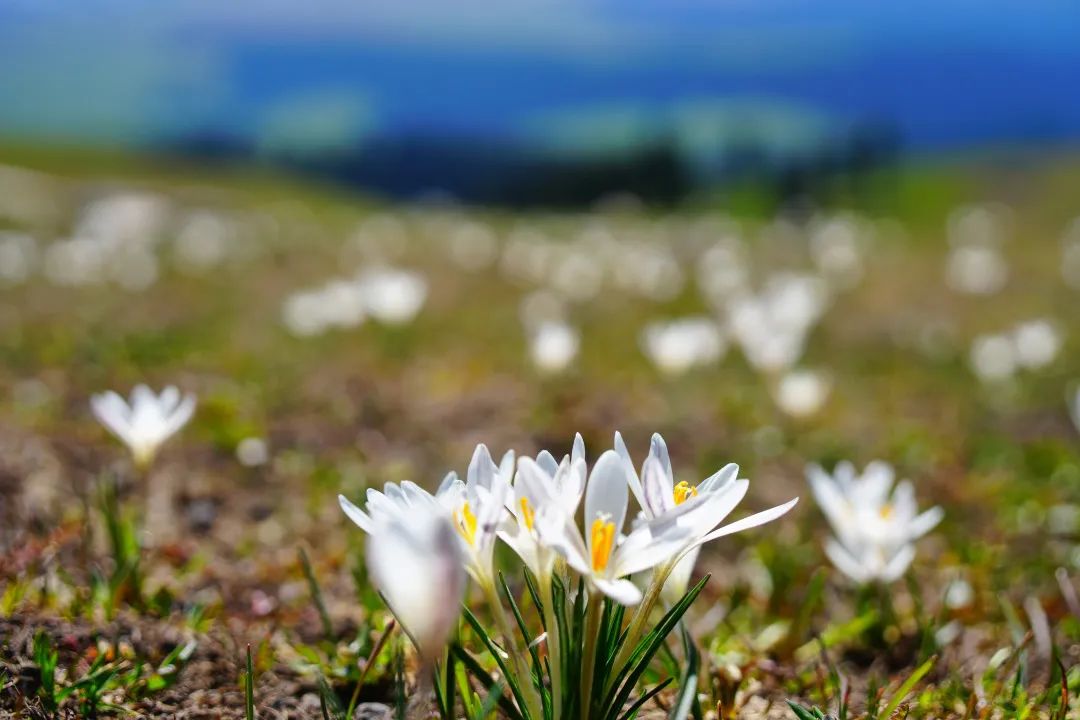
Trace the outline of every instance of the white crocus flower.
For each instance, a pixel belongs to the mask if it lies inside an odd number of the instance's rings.
[[[133,389],[129,403],[112,390],[91,397],[91,407],[96,418],[131,450],[136,464],[142,467],[149,465],[160,446],[170,437],[181,429],[192,417],[197,402],[193,394],[182,395],[175,386],[166,387],[158,396],[146,386],[140,384]]]
[[[638,523],[671,524],[684,530],[684,543],[666,564],[658,566],[655,580],[663,583],[661,597],[668,602],[676,602],[685,592],[700,548],[706,542],[769,522],[788,512],[797,502],[798,498],[722,527],[718,527],[743,499],[749,487],[749,480],[738,479],[739,465],[729,463],[694,487],[684,480],[676,483],[666,444],[661,435],[653,434],[649,454],[642,466],[640,481],[621,435],[616,433],[615,446],[627,469],[627,477],[642,509]]]
[[[840,462],[831,476],[816,464],[807,467],[807,476],[816,499],[833,528],[837,538],[826,541],[825,552],[838,569],[858,583],[876,581],[891,582],[901,577],[907,570],[915,556],[914,542],[935,527],[945,515],[939,506],[918,514],[913,485],[906,480],[899,483],[893,491],[894,470],[888,463],[876,461],[869,464],[860,476],[850,462]]]
[[[439,499],[449,511],[466,559],[466,568],[475,581],[486,589],[494,588],[493,552],[498,530],[507,514],[507,508],[513,493],[511,482],[514,466],[514,452],[509,450],[496,466],[486,446],[480,443],[476,448],[467,471],[466,482],[461,482],[453,472],[444,480]]]
[[[455,539],[457,533],[448,518],[436,504],[424,502],[415,506],[407,516],[390,514],[376,516],[366,550],[367,564],[372,581],[385,600],[389,608],[413,641],[425,667],[437,660],[456,624],[465,590],[466,578],[461,548]]]
[[[549,580],[557,555],[553,550],[541,542],[536,524],[536,514],[540,512],[561,514],[571,522],[576,514],[585,486],[587,469],[582,438],[579,433],[575,438],[572,452],[558,464],[549,452],[543,450],[535,460],[525,457],[519,459],[514,484],[511,509],[512,517],[504,522],[498,534],[501,539],[516,552],[531,572],[539,578],[542,584]]]
[[[632,606],[641,601],[643,593],[626,576],[648,569],[667,560],[685,544],[686,530],[671,523],[662,524],[642,523],[627,536],[621,534],[627,510],[629,492],[625,462],[613,451],[607,451],[601,456],[590,474],[585,493],[585,539],[572,519],[552,505],[540,509],[535,520],[541,542],[562,555],[570,566],[589,582],[590,587],[625,605]]]

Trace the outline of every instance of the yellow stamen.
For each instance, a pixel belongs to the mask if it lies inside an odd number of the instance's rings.
[[[470,507],[467,501],[454,513],[456,528],[465,540],[471,545],[475,544],[475,540],[477,527],[477,519]]]
[[[888,520],[892,516],[893,512],[893,508],[891,504],[885,504],[880,508],[879,513],[882,519]]]
[[[680,505],[687,500],[698,495],[698,491],[695,487],[691,487],[686,481],[680,481],[674,488],[673,494],[675,504]]]
[[[520,500],[520,505],[522,513],[521,516],[528,530],[532,530],[534,526],[535,513],[531,508],[526,497],[522,497]]]
[[[600,515],[594,521],[591,528],[591,563],[594,571],[601,572],[605,570],[609,562],[615,539],[615,527],[614,523],[606,519],[606,516]]]

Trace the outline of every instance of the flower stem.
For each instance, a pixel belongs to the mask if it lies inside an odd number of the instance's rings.
[[[642,600],[635,609],[628,624],[624,639],[612,667],[611,677],[615,678],[619,676],[630,657],[645,624],[660,595],[666,581],[676,563],[671,560],[654,569],[649,585]]]
[[[597,643],[602,617],[602,596],[597,592],[590,590],[587,599],[586,624],[582,660],[580,694],[580,717],[584,720],[589,720],[591,708]]]
[[[547,638],[552,700],[552,720],[560,720],[562,711],[562,689],[563,671],[561,661],[561,640],[557,613],[555,609],[555,598],[552,577],[548,574],[541,579],[545,596],[545,624],[547,632]]]
[[[531,717],[539,720],[543,719],[542,704],[537,688],[533,682],[532,674],[524,655],[519,648],[507,614],[499,599],[494,581],[482,583],[487,601],[499,627],[508,654],[512,657],[518,676],[518,684],[524,696],[527,708],[521,708]]]

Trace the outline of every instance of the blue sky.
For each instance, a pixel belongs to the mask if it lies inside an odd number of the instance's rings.
[[[1080,137],[1080,2],[1003,0],[884,3],[861,0],[691,0],[599,2],[576,0],[370,2],[366,0],[264,0],[143,2],[135,0],[0,0],[0,133],[110,143],[144,143],[205,131],[228,132],[264,145],[331,145],[371,134],[420,132],[572,142],[608,129],[632,138],[672,124],[721,125],[734,111],[788,135],[870,119],[894,124],[911,146],[954,146],[1023,139]]]

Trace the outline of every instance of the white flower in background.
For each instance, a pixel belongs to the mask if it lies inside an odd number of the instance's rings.
[[[745,257],[745,250],[737,237],[730,237],[717,243],[703,252],[697,262],[697,281],[702,293],[714,307],[722,306],[729,298],[746,291],[749,274]]]
[[[988,382],[1007,380],[1015,374],[1017,369],[1017,361],[1014,344],[1010,336],[1006,334],[990,334],[976,337],[971,346],[969,361],[973,371],[981,381]]]
[[[1039,370],[1051,364],[1057,358],[1063,342],[1060,332],[1053,323],[1045,319],[1035,319],[1020,323],[1007,332],[977,336],[973,342],[970,353],[970,365],[980,380],[990,382],[1010,379],[1020,370]]]
[[[400,325],[409,323],[413,320],[424,304],[428,291],[427,281],[419,273],[395,269],[386,268],[365,272],[358,280],[367,313],[378,321],[390,325]]]
[[[0,282],[11,284],[17,284],[26,280],[35,267],[37,260],[37,241],[31,236],[26,234],[13,232],[0,232]]]
[[[780,378],[774,393],[777,405],[784,413],[794,418],[803,418],[816,414],[828,399],[831,389],[831,384],[828,378],[822,374],[811,370],[795,370],[787,373]]]
[[[109,430],[129,447],[137,465],[144,467],[151,462],[159,447],[170,437],[181,429],[193,416],[196,404],[194,394],[182,395],[175,386],[166,387],[158,396],[145,385],[138,385],[133,389],[129,403],[115,392],[110,391],[91,397],[91,407],[96,418]]]
[[[437,507],[420,505],[406,516],[390,515],[379,517],[374,523],[366,549],[367,566],[373,583],[385,600],[389,608],[414,643],[424,666],[428,666],[439,658],[457,623],[466,586],[466,579],[461,548],[456,541],[456,532],[446,515]]]
[[[265,439],[258,437],[246,437],[238,443],[235,450],[235,454],[240,464],[246,467],[255,467],[265,464],[269,459],[269,448]]]
[[[827,286],[821,279],[810,275],[790,273],[782,273],[770,277],[762,291],[756,294],[744,293],[733,297],[727,304],[728,323],[733,336],[749,363],[758,370],[771,373],[785,370],[793,366],[803,354],[809,332],[820,320],[829,302]]]
[[[950,288],[957,292],[975,295],[992,295],[1003,289],[1008,279],[1008,265],[1001,251],[997,247],[982,245],[964,244],[950,250],[946,266],[946,279]]]
[[[93,201],[83,208],[76,222],[74,235],[99,242],[107,251],[126,246],[150,247],[160,239],[168,218],[169,208],[168,201],[163,197],[142,192],[126,191],[106,196]]]
[[[230,243],[234,240],[235,230],[232,224],[219,214],[205,210],[192,212],[179,228],[173,242],[174,253],[180,267],[190,272],[202,272],[218,266],[226,257]]]
[[[661,526],[644,522],[625,536],[621,534],[627,510],[629,490],[626,465],[616,452],[608,450],[600,457],[589,476],[585,494],[585,539],[571,517],[549,505],[536,514],[535,523],[541,542],[564,557],[568,565],[584,577],[592,590],[600,592],[625,605],[634,605],[641,601],[642,593],[626,576],[648,569],[667,560],[684,546],[688,531],[671,523]]]
[[[635,528],[650,524],[661,527],[673,526],[683,531],[681,546],[670,557],[670,564],[663,565],[661,598],[669,603],[676,602],[685,593],[701,546],[707,542],[769,522],[788,512],[797,502],[798,498],[722,527],[720,523],[738,506],[748,490],[749,480],[737,479],[739,466],[731,462],[695,486],[685,481],[676,482],[666,443],[659,433],[652,435],[649,453],[642,466],[640,479],[621,435],[618,431],[615,435],[615,449],[624,464],[628,483],[641,509],[641,514],[635,522]]]
[[[721,359],[726,350],[726,344],[719,328],[709,317],[689,317],[668,322],[651,323],[643,329],[641,340],[643,351],[652,363],[662,372],[669,375],[679,375],[693,368],[713,364]]]
[[[1056,358],[1061,348],[1062,340],[1059,332],[1052,323],[1044,319],[1035,319],[1018,324],[1013,332],[1013,340],[1015,344],[1016,360],[1021,367],[1031,370],[1040,369],[1052,363]]]
[[[108,271],[111,281],[123,289],[132,292],[140,292],[150,287],[157,281],[159,274],[157,257],[152,250],[140,247],[126,247],[113,252],[108,260]]]
[[[53,285],[73,287],[96,284],[102,282],[107,259],[100,243],[86,238],[74,238],[55,242],[49,245],[44,252],[43,270],[46,277]]]
[[[614,256],[614,279],[617,286],[624,291],[655,301],[666,301],[677,297],[682,290],[685,283],[684,275],[680,266],[669,245],[656,242],[638,241],[622,243],[618,254]]]
[[[580,344],[580,335],[578,331],[565,322],[555,321],[543,321],[530,333],[528,341],[530,357],[535,367],[543,373],[558,373],[570,366],[577,356]]]
[[[838,215],[815,223],[810,232],[810,249],[813,260],[818,270],[832,285],[841,289],[849,289],[859,284],[863,275],[863,263],[859,242],[860,228],[857,219],[851,216]]]
[[[836,567],[857,583],[876,581],[891,582],[901,577],[907,570],[915,556],[914,542],[935,527],[945,515],[939,506],[918,514],[913,485],[906,480],[897,484],[893,491],[894,471],[889,464],[877,460],[867,465],[860,476],[849,462],[839,462],[831,476],[816,464],[807,467],[807,476],[816,500],[832,526],[836,536],[827,540],[824,550]]]

